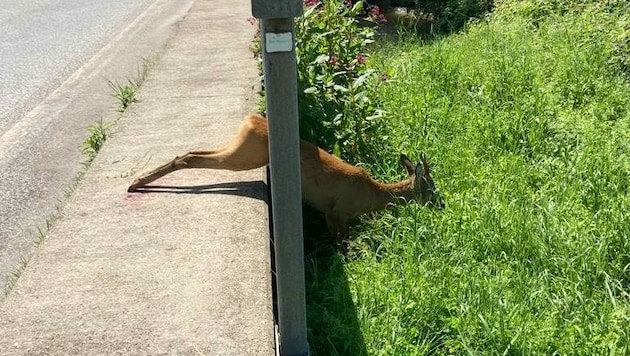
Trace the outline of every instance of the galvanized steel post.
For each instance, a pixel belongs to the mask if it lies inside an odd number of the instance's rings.
[[[277,297],[278,301],[279,353],[283,356],[310,355],[306,335],[306,314],[305,305],[301,191],[297,91],[297,81],[294,30],[294,18],[302,15],[302,0],[252,0],[252,15],[261,20],[261,34],[267,115],[269,128],[269,143],[273,231],[275,241]]]

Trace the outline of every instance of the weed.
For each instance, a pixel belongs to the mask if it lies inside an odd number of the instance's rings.
[[[108,123],[100,119],[99,121],[89,127],[88,130],[90,134],[84,141],[81,147],[81,151],[86,157],[86,162],[90,163],[96,156],[111,133],[112,123]]]
[[[135,85],[132,81],[128,81],[128,84],[122,85],[117,82],[108,81],[108,84],[113,91],[112,95],[117,101],[119,105],[116,111],[123,112],[127,109],[127,107],[136,101],[136,91],[137,87]]]
[[[137,101],[136,96],[136,92],[146,79],[155,60],[155,58],[143,58],[141,63],[138,67],[136,77],[132,79],[127,80],[127,84],[122,84],[109,80],[107,82],[109,86],[113,91],[111,95],[117,100],[118,105],[117,112],[123,112],[133,103]]]
[[[29,262],[30,258],[25,257],[21,256],[18,264],[12,272],[7,281],[3,289],[0,293],[0,303],[4,302],[4,301],[8,296],[16,285],[17,282],[21,276]]]
[[[157,56],[150,57],[143,58],[140,64],[137,69],[136,77],[129,81],[131,85],[137,89],[142,85],[147,78],[149,74],[151,69],[157,60]]]
[[[298,95],[301,137],[351,161],[365,161],[370,154],[380,146],[379,141],[378,128],[383,118],[372,93],[380,81],[379,73],[368,67],[369,56],[368,47],[374,40],[374,25],[361,26],[356,18],[363,14],[364,4],[361,0],[351,6],[346,2],[332,0],[321,3],[316,1],[308,2],[303,16],[296,21],[296,49],[298,73]],[[373,19],[378,19],[379,12],[372,11],[367,14]]]

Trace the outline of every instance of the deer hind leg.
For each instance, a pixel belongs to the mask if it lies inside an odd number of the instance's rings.
[[[268,149],[268,138],[266,121],[258,116],[250,115],[241,126],[236,136],[225,146],[217,150],[205,151],[192,151],[185,155],[174,159],[170,162],[155,169],[137,178],[127,190],[131,192],[163,176],[180,169],[192,168],[223,169],[235,171],[255,169],[265,166],[269,162]]]
[[[190,152],[182,156],[176,156],[173,160],[146,173],[134,180],[134,182],[129,186],[128,191],[134,191],[168,174],[177,170],[189,168],[196,168],[192,166],[199,166],[200,162],[204,160],[211,164],[215,160],[211,157],[217,153],[213,151],[207,151],[203,152],[200,151],[196,152]]]
[[[219,169],[223,169],[235,171],[242,170],[246,170],[264,166],[267,162],[258,162],[259,160],[243,159],[243,153],[238,150],[234,151],[227,147],[223,149],[211,151],[192,151],[182,156],[175,157],[173,160],[139,177],[129,186],[128,191],[132,192],[176,170],[192,168]]]

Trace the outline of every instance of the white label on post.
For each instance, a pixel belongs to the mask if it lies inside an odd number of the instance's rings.
[[[265,46],[266,52],[270,53],[277,52],[291,52],[293,48],[293,39],[292,32],[285,33],[265,33]]]

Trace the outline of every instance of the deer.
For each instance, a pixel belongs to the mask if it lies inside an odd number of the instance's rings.
[[[409,203],[413,201],[429,207],[443,209],[445,205],[436,188],[430,173],[430,167],[425,155],[421,153],[421,162],[415,164],[404,154],[400,154],[400,163],[407,170],[408,178],[397,183],[382,183],[373,179],[363,168],[347,163],[315,145],[304,140],[300,140],[300,154],[302,198],[307,204],[324,214],[328,230],[332,237],[346,239],[349,233],[349,221],[362,214],[382,210],[393,204]],[[204,169],[220,169],[234,171],[241,171],[261,168],[269,164],[268,141],[268,127],[266,118],[256,114],[249,114],[245,119],[234,138],[223,147],[212,150],[191,151],[136,178],[128,188],[128,192],[137,192],[155,180],[177,170],[197,168]]]

